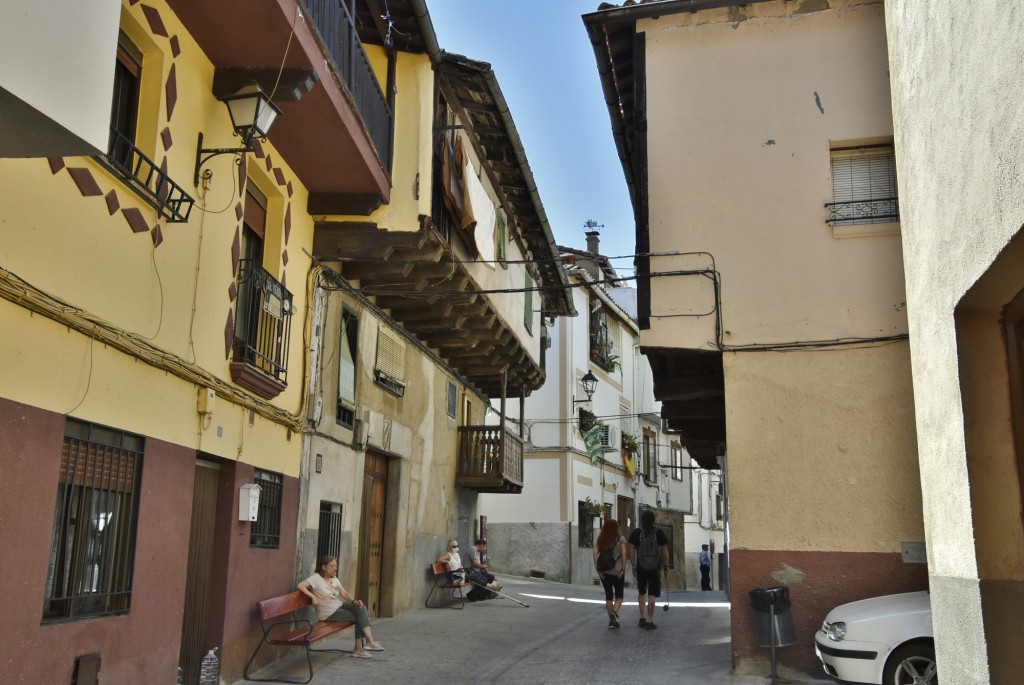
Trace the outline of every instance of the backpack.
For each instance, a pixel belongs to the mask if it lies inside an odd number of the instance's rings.
[[[656,529],[647,535],[641,533],[640,538],[640,543],[638,547],[638,558],[639,566],[646,570],[657,570],[660,562],[659,547],[657,539]]]
[[[597,569],[601,572],[606,572],[611,570],[615,567],[617,560],[615,556],[615,548],[618,543],[615,543],[607,550],[599,552],[597,559]]]

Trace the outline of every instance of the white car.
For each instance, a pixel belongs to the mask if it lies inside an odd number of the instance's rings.
[[[877,685],[938,685],[929,596],[927,592],[913,592],[872,598],[838,606],[829,612],[815,638],[815,651],[827,674],[836,680]]]

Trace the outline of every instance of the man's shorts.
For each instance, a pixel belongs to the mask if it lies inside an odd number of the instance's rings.
[[[654,597],[660,597],[661,583],[661,578],[658,570],[647,570],[640,567],[637,572],[637,582],[638,594],[643,595],[648,595]]]

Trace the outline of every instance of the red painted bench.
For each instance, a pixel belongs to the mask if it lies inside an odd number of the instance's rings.
[[[450,600],[458,600],[458,605],[451,608],[463,609],[465,601],[462,591],[463,588],[472,586],[472,583],[465,581],[458,583],[451,582],[447,564],[443,562],[434,562],[431,567],[435,577],[434,584],[428,594],[425,604],[428,608],[441,608],[442,604],[431,605],[430,600],[436,590],[441,590],[441,595],[445,589],[450,591]]]
[[[339,649],[312,649],[311,645],[330,637],[354,625],[352,622],[336,622],[318,621],[314,623],[296,614],[300,611],[313,605],[310,598],[302,592],[296,591],[291,593],[259,602],[257,606],[263,630],[263,637],[247,663],[243,672],[244,679],[248,681],[309,683],[313,676],[311,652],[346,651]],[[248,671],[263,645],[290,646],[301,646],[305,648],[309,674],[305,680],[300,680],[301,676],[281,676],[273,678],[252,678]],[[276,620],[282,617],[288,617],[283,620]]]

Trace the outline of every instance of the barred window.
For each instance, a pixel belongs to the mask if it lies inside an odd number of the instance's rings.
[[[257,520],[251,525],[250,546],[264,548],[278,548],[280,540],[281,504],[283,475],[277,473],[256,469],[254,481],[261,489],[259,501]]]
[[[320,561],[323,557],[329,555],[337,559],[340,554],[341,542],[342,504],[328,501],[321,501],[320,505],[318,539],[316,565],[319,570]]]
[[[66,422],[59,476],[56,507],[43,613],[43,622],[128,613],[130,609],[139,495],[144,439],[139,436],[69,418]]]

